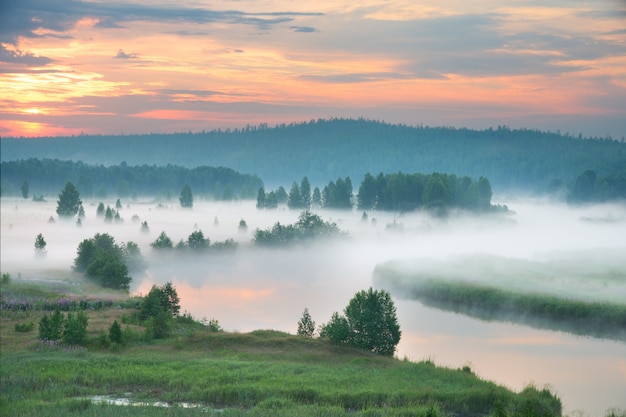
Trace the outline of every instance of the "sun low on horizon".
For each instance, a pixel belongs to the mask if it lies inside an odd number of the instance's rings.
[[[406,0],[350,2],[325,1],[298,3],[276,0],[266,2],[133,0],[128,2],[69,0],[52,4],[48,0],[0,1],[0,137],[32,137],[89,134],[122,134],[213,130],[265,123],[269,125],[335,117],[361,117],[395,123],[481,128],[503,125],[599,137],[624,137],[626,130],[626,3],[619,1],[556,1],[542,6],[531,0],[497,2],[489,0],[469,4],[453,0],[413,2]]]

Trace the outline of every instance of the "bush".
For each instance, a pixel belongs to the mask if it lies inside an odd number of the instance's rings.
[[[117,344],[121,344],[123,340],[122,330],[120,324],[119,324],[116,319],[111,326],[109,328],[109,339],[112,343]]]
[[[75,314],[71,313],[68,314],[64,324],[63,338],[62,339],[64,343],[71,345],[81,345],[85,343],[87,339],[87,332],[88,318],[82,310]]]
[[[111,346],[111,342],[104,331],[101,331],[96,340],[96,341],[98,345],[99,346],[104,349],[109,349]]]
[[[57,341],[61,339],[63,332],[64,318],[60,310],[56,309],[52,314],[43,316],[39,323],[39,340]]]
[[[201,322],[201,323],[205,325],[208,331],[213,332],[219,332],[223,331],[222,327],[220,325],[218,320],[213,318],[207,321],[207,319],[203,318]]]
[[[61,341],[66,344],[73,345],[83,345],[87,340],[87,332],[88,318],[82,309],[75,314],[69,312],[66,319],[58,308],[52,314],[43,316],[39,323],[39,339],[43,341]]]
[[[166,311],[162,310],[150,319],[150,327],[152,331],[152,337],[155,339],[162,339],[167,338],[170,334],[172,327],[172,316]]]
[[[16,323],[15,326],[15,331],[17,332],[26,333],[32,331],[34,328],[34,323],[32,320],[31,322],[25,323]]]

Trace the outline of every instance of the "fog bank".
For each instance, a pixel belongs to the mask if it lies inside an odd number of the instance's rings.
[[[494,202],[507,204],[513,213],[497,216],[477,216],[459,212],[444,220],[421,213],[368,212],[364,221],[362,211],[315,211],[326,221],[335,221],[348,238],[278,249],[259,249],[251,243],[255,228],[267,229],[277,222],[293,224],[301,213],[285,209],[257,211],[254,201],[226,202],[196,201],[192,210],[179,208],[178,202],[122,201],[122,224],[108,224],[95,215],[98,201],[85,202],[86,217],[79,228],[74,222],[48,221],[55,214],[56,202],[36,203],[28,200],[1,198],[1,270],[18,279],[77,279],[71,270],[79,242],[98,233],[109,233],[119,242],[137,242],[147,261],[147,270],[132,277],[131,292],[146,294],[152,285],[172,281],[180,296],[182,309],[197,318],[216,318],[226,330],[242,332],[268,328],[296,333],[297,322],[306,306],[317,324],[327,322],[334,311],[341,312],[355,292],[372,286],[372,273],[377,264],[398,260],[411,269],[438,276],[472,280],[493,280],[514,288],[540,288],[568,297],[585,297],[597,300],[626,300],[626,204],[609,204],[575,207],[543,200],[515,199]],[[395,298],[402,335],[397,355],[419,360],[430,357],[440,364],[456,367],[469,363],[480,376],[519,389],[531,381],[540,386],[550,382],[563,399],[567,410],[583,409],[600,416],[611,406],[626,408],[621,393],[626,392],[626,345],[607,342],[595,342],[554,332],[540,331],[520,326],[482,322],[462,316],[428,309],[417,303]],[[165,254],[149,247],[163,230],[175,244],[197,229],[213,242],[233,239],[240,244],[234,253],[182,254],[176,250]],[[40,232],[47,242],[47,255],[40,260],[34,257],[34,240]],[[150,231],[142,233],[140,223],[146,220]],[[246,232],[238,228],[242,218],[248,225]],[[103,201],[113,207],[116,201]]]

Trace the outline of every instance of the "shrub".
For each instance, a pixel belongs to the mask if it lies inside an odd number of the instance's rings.
[[[85,343],[87,338],[87,332],[88,318],[82,310],[74,314],[69,312],[65,321],[64,329],[62,339],[64,343],[71,345],[81,345]]]
[[[218,320],[213,318],[209,320],[205,317],[201,320],[201,324],[204,325],[209,332],[218,332],[223,331],[222,327],[220,325]]]
[[[112,343],[117,344],[121,344],[123,340],[122,330],[120,324],[119,324],[116,319],[111,326],[109,328],[109,339]]]
[[[99,335],[98,336],[96,341],[99,346],[104,349],[109,349],[111,346],[111,342],[104,331],[101,331]]]
[[[158,339],[162,339],[167,338],[170,334],[172,327],[172,316],[166,311],[162,310],[151,319],[152,329],[152,334],[153,338]]]
[[[63,332],[64,318],[60,311],[61,310],[56,309],[52,314],[43,316],[39,323],[39,340],[57,341],[61,339]]]
[[[16,323],[15,326],[15,331],[17,332],[26,333],[32,331],[34,328],[34,323],[32,320],[31,322],[25,323]]]

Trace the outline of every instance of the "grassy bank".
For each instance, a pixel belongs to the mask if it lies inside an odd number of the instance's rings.
[[[377,284],[390,289],[394,293],[419,301],[426,305],[440,309],[464,314],[489,321],[494,320],[505,321],[529,325],[535,327],[569,332],[575,334],[615,340],[626,341],[626,304],[621,304],[559,297],[552,294],[514,290],[478,282],[463,280],[442,279],[416,274],[398,272],[391,263],[377,267],[374,274]]]
[[[76,347],[44,344],[38,340],[37,327],[30,331],[17,331],[15,326],[39,321],[46,309],[2,310],[0,330],[1,339],[0,362],[1,381],[0,414],[8,416],[47,416],[70,415],[93,416],[125,415],[144,416],[179,415],[288,416],[363,416],[454,415],[458,416],[503,415],[541,416],[561,415],[561,403],[550,391],[529,387],[518,393],[476,377],[469,368],[453,369],[439,367],[429,361],[417,363],[376,355],[369,352],[331,344],[326,340],[295,336],[271,330],[263,330],[247,333],[210,332],[197,324],[177,324],[170,339],[148,342],[137,336],[123,346],[101,344],[101,333],[115,320],[122,321],[134,311],[133,306],[116,301],[112,307],[91,308],[85,311],[89,317],[89,341],[85,347]],[[92,400],[96,395],[136,404],[121,411],[120,406],[107,403],[95,404]],[[129,335],[141,335],[142,329],[137,326],[126,325],[124,330]],[[154,406],[158,401],[170,408]],[[3,298],[9,293],[4,285]],[[51,294],[39,294],[49,300]]]

